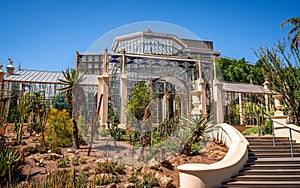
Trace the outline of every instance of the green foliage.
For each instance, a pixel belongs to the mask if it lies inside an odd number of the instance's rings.
[[[11,183],[11,179],[18,171],[22,163],[22,155],[19,151],[12,149],[11,149],[6,146],[0,146],[0,184],[2,185],[6,182],[7,182]]]
[[[272,120],[268,119],[268,121],[267,119],[263,128],[263,132],[264,134],[268,134],[271,135],[272,133]]]
[[[61,110],[54,109],[50,109],[50,111],[48,117],[48,122],[47,126],[48,126],[46,134],[46,139],[47,143],[51,145],[63,147],[67,147],[72,146],[72,120],[69,115],[69,113],[65,110],[59,111]]]
[[[155,177],[152,177],[154,176],[150,174],[146,174],[144,175],[143,176],[143,181],[141,181],[137,182],[136,187],[139,188],[151,188],[157,186],[159,186],[158,181]]]
[[[127,113],[134,115],[138,120],[142,120],[143,118],[146,107],[148,106],[152,98],[151,91],[150,93],[150,88],[144,83],[146,82],[138,82],[132,89],[128,100],[126,106]]]
[[[106,185],[112,183],[120,183],[122,178],[121,176],[117,175],[107,174],[109,175],[105,175],[97,177],[95,181],[94,180],[95,185],[99,186],[104,185]]]
[[[65,94],[62,94],[60,93],[56,95],[55,96],[50,98],[50,107],[53,108],[60,110],[64,110],[63,109],[67,110],[69,109],[69,105],[66,103],[65,98],[66,97]]]
[[[289,18],[282,22],[281,27],[282,28],[283,28],[287,25],[289,25],[289,24],[293,26],[288,33],[288,36],[291,40],[291,45],[290,43],[291,48],[296,48],[298,51],[298,48],[300,44],[300,17],[292,17],[294,18]],[[294,35],[293,37],[291,36]]]
[[[244,58],[240,60],[232,60],[225,58],[221,58],[217,60],[217,65],[218,65],[222,72],[223,76],[225,82],[234,82],[249,83],[250,79],[249,77],[250,73],[250,67],[248,63],[246,62]]]
[[[278,40],[278,43],[272,48],[262,48],[254,53],[260,60],[264,66],[263,74],[266,76],[271,84],[271,89],[283,95],[283,99],[282,101],[284,106],[288,107],[289,111],[289,115],[293,121],[292,123],[300,125],[300,62],[300,57],[298,47],[293,46],[290,48],[286,47],[292,42],[288,40]]]
[[[102,137],[106,137],[106,136],[110,135],[109,131],[105,130],[101,130],[100,133],[101,138]]]
[[[116,125],[110,124],[108,124],[108,131],[111,136],[117,141],[123,141],[123,135],[125,130],[124,130],[120,128]]]
[[[45,176],[41,179],[33,179],[29,182],[27,187],[34,188],[51,188],[49,187],[58,188],[84,188],[88,187],[88,184],[87,175],[81,172],[77,174],[73,171],[57,171],[59,172],[51,173],[50,171],[50,175]],[[18,188],[21,187],[22,186],[18,186]]]
[[[23,97],[17,101],[17,115],[15,120],[14,129],[17,133],[17,139],[18,143],[22,143],[21,142],[23,131],[22,133],[23,125],[26,122],[30,112],[31,108],[32,94],[25,93],[21,96]]]
[[[67,167],[69,162],[68,161],[67,159],[63,158],[59,160],[58,160],[56,164],[57,167],[60,168],[66,168]]]
[[[256,126],[245,130],[242,134],[245,135],[258,134],[258,129]]]
[[[78,118],[78,124],[79,132],[80,134],[78,135],[81,135],[85,138],[87,138],[88,132],[88,122],[86,122],[86,120],[81,114]]]
[[[64,79],[59,79],[59,82],[65,87],[61,88],[60,87],[61,94],[65,94],[65,98],[69,106],[72,110],[72,126],[73,146],[75,149],[79,148],[79,136],[77,122],[79,115],[80,108],[85,104],[86,100],[85,96],[84,91],[80,84],[83,80],[83,74],[78,73],[75,69],[71,69],[71,71],[68,67],[65,72],[63,70]]]
[[[199,116],[194,116],[190,119],[189,119],[186,117],[183,118],[183,120],[186,125],[186,129],[185,131],[181,131],[181,140],[184,145],[182,152],[183,154],[190,155],[192,151],[192,145],[196,142],[201,141],[202,139],[206,134],[207,133],[213,130],[213,124],[209,116],[205,115],[201,115]]]
[[[196,142],[194,142],[191,147],[191,153],[194,154],[199,153],[200,150],[202,146],[202,142],[200,141]]]
[[[133,173],[128,179],[128,182],[131,183],[137,183],[138,182],[138,178],[137,174]]]
[[[99,161],[98,166],[96,170],[97,173],[101,173],[114,174],[114,175],[119,174],[124,174],[125,172],[124,170],[124,166],[113,162],[107,161],[105,162],[100,162]]]
[[[266,80],[266,75],[264,75],[263,70],[265,69],[264,65],[261,61],[257,61],[256,64],[252,65],[251,64],[250,74],[249,76],[253,84],[258,85],[262,85]]]

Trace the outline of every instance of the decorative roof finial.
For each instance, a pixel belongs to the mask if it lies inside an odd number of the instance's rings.
[[[148,28],[146,32],[149,33],[153,32],[152,31],[150,28],[150,25],[148,25]]]
[[[13,62],[11,58],[8,59],[10,65],[12,65]]]

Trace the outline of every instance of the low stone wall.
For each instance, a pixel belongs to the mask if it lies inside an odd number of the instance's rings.
[[[220,187],[223,181],[230,180],[231,176],[238,174],[239,170],[243,168],[244,165],[248,159],[248,142],[240,132],[236,129],[230,125],[223,123],[216,126],[216,130],[211,133],[210,137],[217,139],[224,142],[229,148],[229,149],[225,157],[219,162],[207,165],[205,164],[185,164],[178,167],[179,171],[180,179],[180,188],[209,188]]]

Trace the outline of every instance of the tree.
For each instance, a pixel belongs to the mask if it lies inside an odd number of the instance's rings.
[[[293,26],[288,33],[288,36],[291,40],[291,47],[295,46],[295,47],[298,51],[298,47],[300,43],[300,17],[294,17],[292,18],[286,19],[286,20],[282,22],[281,27],[282,28],[283,28],[290,24]],[[294,34],[294,35],[292,38],[291,36]]]
[[[128,99],[127,106],[127,110],[135,116],[138,120],[142,120],[144,116],[144,113],[152,98],[151,91],[150,93],[150,88],[144,83],[146,82],[138,82],[132,89],[130,94],[130,98]]]
[[[278,44],[272,48],[262,48],[258,51],[254,52],[263,64],[264,68],[263,72],[268,79],[271,84],[271,89],[276,91],[283,95],[283,101],[284,105],[288,108],[290,117],[291,117],[293,123],[300,125],[300,63],[300,59],[299,52],[296,46],[291,46],[291,49],[286,46],[293,42],[293,40],[278,40]]]
[[[221,58],[217,60],[217,64],[221,70],[222,72],[223,78],[225,82],[242,83],[249,83],[250,81],[250,76],[249,78],[250,72],[250,65],[246,62],[244,58],[240,60],[233,60],[225,58]]]
[[[71,71],[68,67],[65,72],[63,70],[63,73],[64,79],[59,79],[60,83],[65,86],[64,87],[60,89],[61,93],[65,94],[65,98],[67,102],[71,109],[70,108],[72,118],[73,134],[73,147],[76,149],[80,148],[79,147],[79,141],[78,128],[76,120],[77,119],[79,115],[78,114],[80,106],[85,99],[84,94],[84,92],[80,84],[83,80],[83,74],[78,73],[75,69],[71,69]]]

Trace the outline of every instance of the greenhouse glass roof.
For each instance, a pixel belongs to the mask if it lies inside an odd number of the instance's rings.
[[[5,78],[5,81],[14,82],[22,82],[31,83],[50,84],[60,84],[59,79],[64,79],[63,73],[60,71],[48,71],[30,70],[21,70],[14,73],[14,74]],[[84,79],[82,85],[97,85],[98,82],[97,75],[84,75]]]

